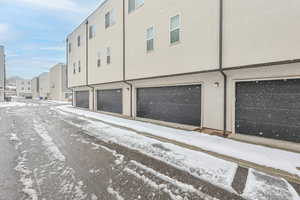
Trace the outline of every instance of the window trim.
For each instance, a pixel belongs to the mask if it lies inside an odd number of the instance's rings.
[[[128,14],[132,13],[140,8],[145,4],[145,0],[143,0],[143,3],[141,5],[137,6],[137,0],[133,0],[134,2],[134,9],[130,10],[129,7],[130,4],[129,3],[130,0],[128,0]]]
[[[108,47],[106,49],[106,64],[109,65],[111,64],[111,49],[112,48]]]
[[[104,22],[105,26],[105,29],[107,29],[111,27],[116,24],[115,15],[115,11],[113,7],[112,9],[107,12],[106,13],[104,16],[105,24]],[[108,20],[107,21],[107,16],[109,16]],[[107,23],[108,21],[108,25]]]
[[[81,45],[81,36],[79,34],[77,37],[77,47],[80,47]]]
[[[81,73],[81,61],[79,59],[78,64],[78,73]]]
[[[155,37],[155,26],[154,25],[150,26],[148,29],[147,27],[146,34],[146,49],[147,53],[149,53],[153,51],[154,51],[154,47]],[[149,40],[153,40],[153,49],[149,50],[148,49],[148,41],[151,41]],[[153,30],[153,37],[152,38],[148,38],[148,30],[152,28]]]
[[[96,35],[95,30],[95,25],[93,24],[94,25],[89,25],[89,39],[93,39]]]
[[[181,31],[182,33],[181,28],[181,15],[179,12],[178,14],[171,16],[169,22],[169,44],[172,46],[177,44],[181,42],[182,36]],[[179,29],[179,40],[175,42],[172,43],[171,40],[171,33],[176,30]],[[178,27],[180,28],[172,29],[172,18],[177,17],[175,16],[179,16],[179,20]]]

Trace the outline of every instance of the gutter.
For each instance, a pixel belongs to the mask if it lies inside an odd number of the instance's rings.
[[[223,0],[219,0],[220,2],[219,21],[219,70],[222,75],[224,79],[224,86],[223,91],[224,89],[223,102],[223,109],[224,107],[223,114],[223,135],[224,137],[228,137],[227,130],[227,78],[228,80],[227,75],[224,71],[223,66],[223,24],[224,20],[223,5]]]
[[[89,45],[88,47],[89,38],[88,31],[89,29],[88,24],[89,26],[89,22],[88,19],[85,23],[86,27],[86,84],[85,86],[92,89],[92,111],[95,111],[95,88],[88,84],[88,59],[89,59],[88,55],[88,51]]]
[[[133,87],[132,83],[127,82],[126,79],[126,25],[125,27],[126,23],[125,16],[126,18],[125,11],[126,13],[125,4],[125,0],[123,0],[123,31],[122,29],[123,33],[123,83],[124,83],[130,87],[130,116],[132,119],[133,115]]]

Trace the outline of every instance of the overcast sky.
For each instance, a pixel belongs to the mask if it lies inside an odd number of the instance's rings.
[[[19,76],[23,78],[31,78],[38,75],[43,72],[47,71],[55,64],[59,62],[65,62],[65,39],[67,35],[89,15],[103,0],[0,0],[0,45],[5,45],[7,68],[7,76]]]

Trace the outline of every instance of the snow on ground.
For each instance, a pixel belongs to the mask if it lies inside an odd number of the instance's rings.
[[[259,172],[253,169],[250,169],[249,172],[247,180],[246,187],[243,194],[243,197],[250,200],[254,199],[265,200],[271,200],[269,199],[276,200],[300,200],[300,199],[296,191],[290,185],[287,181],[281,178],[273,177],[261,172]]]
[[[59,104],[71,104],[71,102],[65,101],[51,100],[46,100],[48,101],[44,101],[48,103]]]
[[[16,102],[0,102],[0,108],[3,107],[1,108],[5,107],[3,108],[10,107],[17,107],[26,106],[26,103]]]
[[[43,124],[35,120],[34,119],[33,123],[35,131],[37,132],[42,139],[43,140],[43,144],[47,147],[48,151],[52,154],[54,158],[61,161],[65,161],[66,158],[65,157],[58,148],[52,140],[52,139],[47,133],[47,131],[43,125]]]
[[[185,192],[190,193],[195,193],[200,197],[203,199],[208,200],[218,200],[202,192],[195,188],[191,185],[186,184],[169,177],[154,170],[142,164],[135,161],[131,161],[132,165],[133,164],[144,171],[153,175],[156,177],[158,177],[162,180],[166,182],[176,186],[181,189]],[[144,183],[149,185],[155,189],[158,190],[163,190],[168,193],[173,200],[181,199],[183,199],[178,196],[176,196],[171,192],[166,184],[159,184],[155,182],[155,181],[148,178],[144,175],[141,175],[137,172],[127,167],[125,170],[128,173],[143,181]]]
[[[70,106],[61,106],[57,109],[64,111],[95,119],[101,120],[101,121],[132,129],[141,132],[145,132],[153,135],[162,137],[181,142],[186,144],[195,146],[205,150],[240,159],[268,167],[285,171],[300,177],[300,171],[296,168],[300,166],[300,154],[290,152],[256,145],[239,142],[229,139],[225,139],[220,137],[207,135],[192,131],[187,131],[171,128],[161,126],[149,123],[125,119],[103,114],[77,109]]]
[[[99,139],[108,143],[110,142],[119,144],[128,148],[137,150],[149,156],[153,157],[169,164],[179,169],[187,171],[192,175],[207,181],[229,191],[233,192],[231,185],[237,169],[237,164],[217,158],[204,153],[187,149],[168,143],[164,143],[157,140],[146,137],[137,133],[105,124],[101,122],[80,117],[76,117],[80,120],[82,120],[86,123],[82,124],[73,122],[62,116],[62,119],[71,124],[87,131],[87,133],[98,138]],[[122,162],[123,157],[119,157],[115,164]],[[69,114],[65,115],[69,117]]]
[[[116,200],[124,200],[124,198],[116,191],[111,187],[108,187],[107,190],[107,192],[116,198]]]
[[[34,188],[33,182],[34,183],[32,176],[32,171],[31,171],[26,167],[25,166],[25,162],[27,161],[26,157],[28,152],[24,151],[23,151],[21,156],[18,159],[18,163],[16,167],[15,168],[16,171],[20,173],[20,180],[19,180],[23,185],[23,192],[29,196],[31,200],[38,200],[38,196],[37,192]]]

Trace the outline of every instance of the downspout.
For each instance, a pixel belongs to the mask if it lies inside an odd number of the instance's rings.
[[[223,135],[224,137],[228,137],[227,130],[227,76],[223,68],[223,27],[224,17],[223,8],[224,8],[223,4],[223,0],[220,0],[219,23],[219,70],[222,75],[224,79],[224,94],[223,99],[224,104],[223,107],[224,107],[223,114]]]
[[[129,82],[126,81],[126,30],[125,9],[125,0],[123,0],[123,82],[130,87],[130,116],[132,119],[133,115],[133,94],[132,96],[133,85]]]
[[[69,65],[69,47],[68,49],[69,44],[69,40],[67,37],[66,42],[66,85],[67,89],[71,89],[69,87],[68,80],[69,82],[69,73],[68,75],[69,69],[68,71]],[[74,106],[74,92],[73,88],[71,88],[72,92],[72,106]]]
[[[94,102],[95,96],[95,88],[89,85],[88,82],[88,57],[89,59],[88,55],[89,51],[88,53],[88,47],[89,49],[88,43],[89,39],[88,32],[89,26],[88,28],[89,23],[88,19],[85,24],[86,24],[86,87],[91,88],[92,90],[92,111],[95,111],[95,100]]]
[[[4,101],[6,101],[6,57],[4,54],[4,86],[3,93]]]

